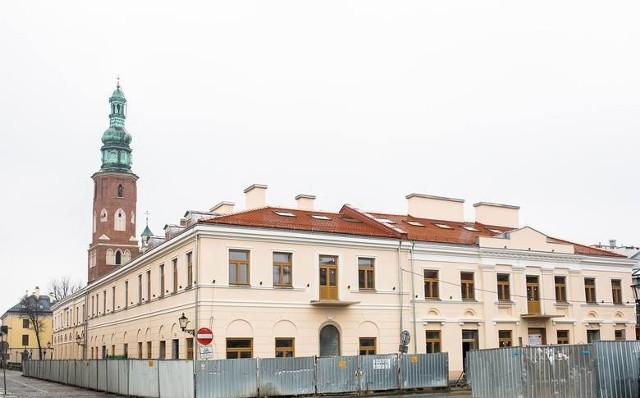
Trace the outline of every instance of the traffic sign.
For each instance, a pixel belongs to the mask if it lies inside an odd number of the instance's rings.
[[[213,339],[213,333],[211,329],[204,327],[199,329],[198,330],[196,336],[198,342],[202,345],[207,345],[211,343]]]

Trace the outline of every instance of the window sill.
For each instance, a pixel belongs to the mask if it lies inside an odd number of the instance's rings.
[[[431,302],[442,301],[442,299],[441,298],[437,298],[425,297],[425,301]]]
[[[499,307],[511,307],[515,305],[515,302],[513,301],[504,300],[502,301],[497,301],[496,304]]]
[[[566,308],[570,306],[570,303],[566,302],[562,301],[564,302],[556,302],[553,304],[557,307],[561,307]]]
[[[291,285],[274,285],[273,288],[276,289],[289,290],[293,290],[293,286]]]

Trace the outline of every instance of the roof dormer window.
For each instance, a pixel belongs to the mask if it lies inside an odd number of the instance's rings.
[[[454,228],[450,226],[445,224],[434,223],[434,225],[442,229],[452,229]]]
[[[274,211],[275,214],[285,217],[296,217],[295,214],[289,212],[283,211]]]

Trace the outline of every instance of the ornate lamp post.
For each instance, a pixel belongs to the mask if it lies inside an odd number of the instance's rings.
[[[186,314],[182,313],[182,316],[178,318],[179,324],[182,331],[190,334],[194,336],[195,336],[195,330],[193,329],[187,329],[188,319],[185,315]]]

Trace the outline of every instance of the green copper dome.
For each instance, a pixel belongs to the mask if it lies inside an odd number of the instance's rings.
[[[102,164],[101,171],[111,171],[131,173],[131,149],[129,145],[132,139],[131,135],[125,130],[126,108],[126,99],[118,81],[116,89],[109,99],[111,113],[109,114],[110,124],[109,128],[105,131],[102,137],[103,146],[101,147],[102,157]]]

